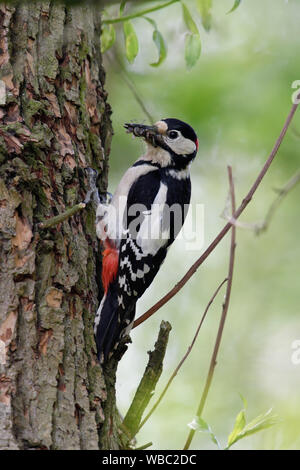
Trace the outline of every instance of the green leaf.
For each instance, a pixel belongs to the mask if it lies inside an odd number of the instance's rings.
[[[191,423],[188,424],[189,427],[194,430],[197,431],[209,434],[211,439],[213,443],[217,445],[220,450],[221,448],[220,444],[216,436],[213,432],[211,428],[203,419],[196,416]]]
[[[272,408],[265,413],[258,416],[246,425],[244,428],[242,437],[250,435],[262,430],[266,429],[278,423],[279,422],[278,415],[274,414],[272,414]]]
[[[184,20],[186,24],[186,25],[190,32],[195,34],[199,34],[198,28],[194,20],[193,19],[191,14],[187,7],[184,3],[182,3],[182,7]]]
[[[199,33],[195,34],[188,33],[186,37],[185,44],[185,58],[186,64],[188,69],[192,68],[196,63],[200,56],[201,52],[201,42]]]
[[[241,410],[243,411],[240,411],[236,418],[235,424],[233,430],[228,437],[228,439],[227,446],[230,447],[235,441],[236,443],[237,438],[240,434],[244,428],[246,424],[245,411],[246,410]]]
[[[258,416],[247,424],[243,424],[243,420],[239,419],[239,426],[240,430],[238,431],[236,428],[237,420],[233,432],[229,435],[228,439],[228,443],[226,449],[228,449],[235,443],[239,440],[253,434],[270,427],[278,423],[278,416],[272,413],[272,408],[265,413]],[[237,418],[238,420],[239,415],[244,411],[242,410],[239,414]],[[235,428],[237,432],[234,432]]]
[[[195,416],[192,422],[187,425],[192,429],[196,431],[205,432],[209,432],[209,426],[203,419],[198,417],[199,416]]]
[[[155,29],[157,29],[157,25],[155,21],[151,18],[144,16],[142,17],[147,20],[153,27]]]
[[[167,49],[166,44],[163,38],[163,37],[159,31],[156,22],[152,19],[147,17],[143,17],[153,26],[154,29],[152,38],[157,48],[159,56],[157,62],[149,64],[152,65],[150,66],[156,67],[160,65],[165,59],[167,55]]]
[[[234,3],[234,4],[230,11],[227,12],[227,14],[231,13],[237,9],[241,2],[241,0],[235,0]]]
[[[240,393],[239,394],[239,395],[242,401],[244,406],[244,410],[246,410],[248,406],[248,403],[245,397]]]
[[[120,4],[120,16],[122,16],[125,8],[125,6],[127,2],[127,0],[122,0]]]
[[[200,56],[201,52],[201,43],[199,31],[197,26],[192,17],[190,12],[184,3],[182,3],[182,7],[184,20],[189,31],[186,37],[185,44],[185,58],[186,64],[188,69],[192,68],[196,63]]]
[[[116,33],[114,28],[112,24],[109,25],[102,28],[100,43],[101,43],[101,52],[103,53],[107,50],[114,44],[116,37]]]
[[[208,31],[211,29],[212,17],[211,13],[212,5],[212,0],[197,0],[197,6],[200,13],[202,24],[206,31]]]
[[[123,25],[123,26],[125,41],[126,56],[129,62],[132,63],[137,55],[139,47],[138,44],[138,39],[132,24],[130,21],[125,21]]]
[[[156,67],[160,65],[165,59],[167,55],[167,50],[165,42],[161,34],[158,30],[154,30],[153,35],[153,40],[158,50],[159,57],[157,62],[149,64],[152,65],[150,66]]]

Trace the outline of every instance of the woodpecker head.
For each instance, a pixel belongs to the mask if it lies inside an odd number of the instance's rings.
[[[168,119],[164,119],[159,121],[152,126],[148,126],[141,124],[136,124],[126,123],[124,126],[128,133],[132,133],[135,137],[142,137],[151,146],[155,148],[159,147],[168,152],[174,164],[180,160],[184,160],[187,165],[196,155],[198,148],[198,141],[196,133],[191,126],[184,122],[177,119],[170,118]]]

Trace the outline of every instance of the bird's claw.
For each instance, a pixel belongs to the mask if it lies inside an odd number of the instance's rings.
[[[106,205],[110,203],[113,196],[113,194],[107,191],[108,192],[100,193],[99,198],[100,198],[100,202],[101,204],[105,204]]]

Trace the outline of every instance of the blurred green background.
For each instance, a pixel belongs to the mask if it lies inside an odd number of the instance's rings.
[[[175,117],[192,124],[199,137],[199,152],[192,168],[192,205],[204,204],[204,244],[201,251],[187,251],[184,240],[176,241],[155,281],[137,305],[139,315],[165,294],[180,279],[226,222],[221,216],[228,196],[227,164],[232,164],[238,204],[256,177],[278,136],[291,106],[292,82],[300,80],[299,57],[300,2],[296,0],[245,0],[233,14],[226,14],[233,4],[232,0],[214,0],[212,30],[208,34],[200,24],[199,16],[194,15],[201,32],[202,54],[197,66],[187,72],[184,62],[184,27],[180,5],[176,4],[149,16],[155,19],[168,44],[168,59],[157,69],[148,66],[158,55],[152,40],[152,27],[143,19],[133,20],[140,42],[140,52],[134,64],[126,67],[145,105],[156,120],[166,117]],[[284,200],[266,233],[256,236],[251,230],[239,229],[237,233],[237,245],[232,297],[213,382],[203,415],[224,446],[242,404],[239,392],[248,400],[248,420],[272,407],[280,418],[280,424],[239,442],[234,449],[300,449],[300,366],[292,362],[292,342],[300,338],[299,278],[300,236],[299,206],[300,184]],[[132,344],[120,364],[118,374],[118,402],[121,413],[126,412],[148,359],[147,351],[153,348],[162,319],[171,321],[172,329],[163,372],[156,394],[163,388],[191,341],[204,309],[217,286],[227,275],[230,237],[226,237],[181,292],[145,323],[132,332]],[[215,339],[224,293],[224,288],[210,310],[193,350],[158,409],[138,435],[139,446],[152,440],[154,449],[182,449],[189,431],[187,424],[192,421],[197,409]],[[121,126],[129,120],[147,123],[145,115],[124,81],[111,50],[105,56],[107,75],[106,84],[113,113],[114,135],[110,160],[109,190],[114,190],[122,174],[144,150],[142,142],[130,138]],[[250,205],[242,215],[241,221],[254,223],[262,220],[276,195],[273,188],[281,188],[299,168],[300,109],[271,168]],[[197,433],[191,448],[204,449],[215,448],[207,435]],[[120,53],[124,58],[122,28],[118,32]],[[186,0],[194,13],[194,0]]]

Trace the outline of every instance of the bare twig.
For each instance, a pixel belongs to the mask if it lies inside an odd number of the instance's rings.
[[[144,450],[148,448],[154,444],[151,442],[149,442],[139,447],[134,448],[134,450]]]
[[[147,415],[141,423],[138,429],[138,432],[142,428],[156,409],[162,400],[171,384],[182,366],[185,361],[189,355],[195,343],[203,323],[207,313],[210,307],[221,288],[227,281],[227,277],[218,287],[213,295],[210,300],[202,316],[199,324],[193,339],[185,354],[175,369],[158,399]]]
[[[237,228],[239,228],[250,231],[255,231],[257,224],[257,223],[250,222],[246,222],[234,219],[231,215],[226,215],[224,214],[223,218],[226,220],[231,221],[229,222]]]
[[[148,120],[151,125],[154,124],[154,119],[146,107],[139,93],[138,92],[136,87],[132,79],[127,73],[123,67],[122,67],[121,71],[121,75],[124,81],[127,85],[129,89],[130,89],[135,99],[142,110],[147,117]]]
[[[217,356],[219,349],[223,332],[229,305],[232,285],[233,273],[235,255],[236,237],[236,228],[233,224],[231,234],[230,256],[228,272],[228,281],[226,291],[225,300],[223,306],[222,312],[215,344],[205,385],[196,415],[199,419],[201,417],[213,377],[216,364]],[[231,167],[228,165],[228,172],[230,188],[232,211],[233,215],[235,212],[235,194]],[[189,449],[192,440],[196,431],[195,429],[191,429],[188,436],[184,449],[185,450]]]
[[[255,224],[254,229],[256,234],[260,234],[268,228],[272,218],[273,218],[274,214],[282,201],[285,197],[300,181],[300,171],[299,171],[290,178],[290,179],[285,185],[285,186],[278,191],[278,195],[271,205],[266,215],[264,221],[259,224]]]
[[[124,81],[132,93],[136,101],[146,116],[148,120],[151,125],[154,124],[155,121],[153,117],[148,110],[139,92],[138,91],[136,86],[132,78],[128,73],[122,62],[118,53],[119,52],[115,52],[114,55],[115,61],[117,65],[119,68],[121,76]],[[108,60],[112,61],[111,60],[108,55]]]
[[[95,204],[96,208],[100,202],[100,200],[96,183],[97,179],[98,173],[95,169],[88,167],[85,169],[88,180],[88,190],[85,199],[81,202],[75,205],[68,209],[64,212],[58,215],[39,223],[37,226],[37,228],[42,230],[50,228],[57,225],[75,214],[83,209],[85,209],[88,203],[92,202]]]
[[[201,256],[197,260],[178,283],[163,297],[154,305],[134,322],[133,328],[141,324],[158,310],[179,292],[193,275],[210,254],[216,247],[224,237],[238,218],[248,205],[261,182],[268,170],[277,153],[299,104],[293,104],[278,138],[271,152],[262,169],[247,194],[238,208],[233,215],[231,219],[224,227]]]
[[[169,322],[162,321],[161,324],[158,338],[155,344],[154,351],[149,352],[149,360],[143,376],[138,387],[133,400],[123,421],[123,425],[125,428],[127,433],[133,438],[137,431],[144,412],[152,396],[162,371],[162,365],[168,341],[171,326]]]
[[[227,214],[227,207],[221,216],[227,220],[230,220],[232,225],[234,224],[237,228],[241,228],[255,232],[256,235],[260,235],[260,234],[268,229],[271,221],[275,213],[282,201],[286,196],[300,181],[300,170],[294,174],[284,186],[280,189],[275,190],[278,194],[270,206],[263,221],[255,222],[244,222],[234,219],[233,219],[231,215]]]
[[[47,229],[59,224],[68,218],[74,215],[78,212],[86,207],[86,204],[83,202],[80,203],[72,207],[63,213],[46,220],[43,222],[41,222],[37,225],[38,229]]]

